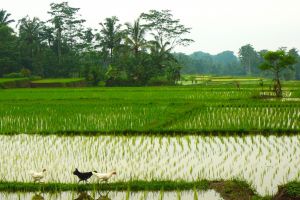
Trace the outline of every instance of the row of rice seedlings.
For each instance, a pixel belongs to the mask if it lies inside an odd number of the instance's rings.
[[[145,105],[115,105],[105,106],[98,104],[88,106],[82,105],[60,105],[51,104],[47,105],[39,105],[35,109],[33,105],[28,107],[24,106],[12,106],[9,108],[2,108],[0,114],[0,132],[24,132],[22,133],[35,132],[68,131],[96,131],[117,130],[142,129],[145,125],[149,124],[153,121],[160,118],[159,113],[163,112],[165,106],[155,105],[151,106]]]
[[[28,105],[0,105],[0,133],[20,132],[25,133],[71,131],[106,131],[129,130],[143,130],[155,128],[159,130],[169,129],[182,130],[236,130],[271,129],[298,130],[300,127],[299,118],[300,120],[300,107],[295,105],[285,106],[254,105],[229,105],[219,106],[203,105],[199,104],[198,109],[193,109],[189,115],[181,116],[184,109],[191,109],[188,105],[182,108],[180,105],[156,104],[105,104],[97,103],[85,105],[87,104],[66,102],[61,104],[49,103]],[[159,127],[163,122],[167,122],[174,115],[169,115],[170,112],[176,112],[178,108],[178,116],[180,120],[173,120],[171,124],[167,127]]]
[[[55,182],[72,183],[77,182],[77,178],[71,173],[76,167],[83,171],[97,170],[102,172],[117,169],[118,175],[111,180],[113,181],[146,180],[178,180],[193,181],[206,179],[213,180],[243,179],[252,184],[261,195],[274,194],[277,190],[277,186],[295,179],[300,181],[300,154],[298,150],[300,143],[300,136],[265,137],[259,136],[233,137],[192,136],[178,137],[114,136],[84,137],[80,136],[68,137],[25,135],[17,135],[13,136],[0,136],[0,151],[5,153],[0,160],[0,176],[2,180],[27,182],[31,180],[27,172],[31,170],[40,170],[44,168],[48,168],[46,182]],[[96,178],[92,178],[91,182],[97,182]]]
[[[205,130],[235,130],[240,129],[249,130],[255,129],[259,130],[264,129],[275,129],[296,130],[300,128],[300,122],[299,124],[300,114],[300,107],[254,107],[204,107],[193,112],[193,114],[185,117],[183,120],[177,121],[177,123],[171,125],[169,129],[179,129],[186,130],[184,129]]]
[[[26,200],[30,200],[35,199],[40,200],[44,199],[49,200],[62,200],[85,199],[95,199],[99,200],[103,199],[124,200],[167,200],[171,199],[184,200],[189,200],[193,199],[202,200],[222,200],[221,196],[213,190],[203,191],[180,191],[168,192],[164,191],[156,192],[150,192],[146,191],[138,192],[131,192],[130,190],[122,192],[101,192],[97,191],[93,192],[84,192],[80,193],[74,192],[49,193],[6,193],[0,192],[0,199],[21,200],[19,199]]]
[[[0,90],[0,101],[21,100],[56,100],[92,99],[96,99],[100,101],[104,101],[108,100],[111,101],[120,99],[124,101],[131,100],[135,101],[144,100],[150,101],[157,100],[187,100],[226,99],[248,98],[252,96],[254,91],[260,90],[260,88],[256,87],[237,89],[231,86],[212,87],[172,87],[126,88],[85,88],[75,89],[71,88],[65,89],[54,88],[40,89],[29,89],[7,90]]]

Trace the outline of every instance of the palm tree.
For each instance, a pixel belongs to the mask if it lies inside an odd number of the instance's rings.
[[[101,36],[102,43],[105,48],[109,49],[110,59],[112,62],[113,55],[113,51],[116,47],[120,45],[122,38],[123,32],[122,34],[121,27],[122,26],[121,24],[117,24],[119,20],[118,19],[118,18],[114,16],[110,18],[106,18],[104,23],[100,23],[100,24],[102,27],[102,29],[100,31],[102,35]]]
[[[175,58],[171,53],[172,48],[170,47],[170,43],[168,42],[162,43],[159,39],[155,38],[157,40],[151,41],[150,42],[150,53],[152,60],[154,72],[153,71],[154,75],[159,76],[165,74],[166,70],[175,63],[177,62]]]
[[[0,25],[7,25],[13,22],[14,22],[14,20],[10,20],[8,19],[11,14],[9,13],[6,12],[8,11],[1,9],[0,12]]]
[[[147,28],[146,27],[141,25],[140,22],[140,18],[136,19],[138,20],[135,20],[133,25],[129,23],[126,23],[127,29],[126,34],[127,32],[126,43],[130,46],[131,46],[136,57],[138,53],[147,43],[147,42],[144,37],[147,30]]]
[[[19,28],[19,39],[20,43],[21,51],[30,58],[30,66],[26,66],[32,69],[33,63],[33,59],[36,54],[40,52],[41,44],[41,36],[43,23],[37,18],[35,16],[32,20],[28,16],[21,19],[18,24]]]
[[[32,47],[34,46],[38,46],[41,41],[40,40],[42,29],[42,23],[39,19],[35,17],[32,19],[30,19],[27,15],[27,17],[20,19],[18,25],[19,25],[19,29],[20,39],[22,40],[28,45]]]

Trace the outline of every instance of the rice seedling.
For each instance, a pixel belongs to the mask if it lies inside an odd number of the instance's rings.
[[[0,175],[7,181],[17,181],[28,182],[32,181],[30,177],[26,172],[32,169],[42,169],[47,167],[47,175],[45,182],[74,183],[78,181],[71,173],[76,167],[85,171],[95,170],[100,171],[107,171],[114,168],[119,174],[111,180],[127,182],[131,180],[168,180],[175,181],[179,180],[194,181],[201,179],[216,180],[221,179],[225,180],[237,178],[245,180],[253,185],[260,195],[273,194],[277,191],[277,186],[292,180],[299,178],[299,162],[300,154],[297,150],[300,144],[300,136],[283,136],[279,137],[273,136],[266,137],[260,136],[246,136],[242,137],[230,136],[222,136],[218,137],[208,136],[163,137],[133,136],[96,136],[92,137],[78,136],[69,137],[28,135],[17,135],[13,136],[0,136],[0,151],[6,153],[0,161],[1,169]],[[92,178],[91,182],[96,182],[96,178]]]

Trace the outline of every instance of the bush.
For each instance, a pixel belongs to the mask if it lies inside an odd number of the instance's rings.
[[[24,78],[24,76],[21,72],[19,73],[11,73],[3,75],[4,78]]]
[[[111,78],[107,79],[105,83],[105,86],[111,87],[116,86],[141,86],[141,83],[137,82],[133,80],[124,79],[119,77],[115,79]]]
[[[173,83],[166,79],[168,78],[161,76],[157,77],[153,77],[148,81],[148,85],[151,86],[155,86],[170,85],[174,85],[174,83]]]
[[[23,76],[24,77],[30,77],[31,75],[31,71],[29,69],[23,68],[22,68],[20,72]]]
[[[30,76],[30,80],[32,81],[41,80],[43,78],[41,76],[37,76],[33,75],[35,76]]]
[[[19,79],[13,80],[1,83],[0,84],[0,88],[6,89],[11,88],[23,88],[30,87],[30,82],[28,78],[21,78]]]

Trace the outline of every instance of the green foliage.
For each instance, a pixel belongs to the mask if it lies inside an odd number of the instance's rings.
[[[282,187],[287,190],[287,194],[291,195],[293,197],[298,197],[299,199],[300,195],[300,182],[294,181],[292,182],[291,182],[287,184],[286,184]]]
[[[42,47],[43,49],[42,44],[43,38],[41,37],[42,33],[43,22],[42,22],[37,18],[30,19],[28,16],[21,19],[18,24],[19,28],[19,43],[18,45],[20,49],[21,58],[20,61],[22,66],[26,66],[27,69],[34,72],[35,74],[39,74],[40,72],[40,67],[38,62],[37,61],[41,53]]]
[[[1,9],[0,12],[0,26],[4,25],[5,26],[13,22],[15,21],[13,20],[9,20],[9,17],[12,15],[9,13],[6,12],[8,11]]]
[[[0,81],[0,88],[12,88],[21,87],[19,88],[24,87],[28,87],[30,86],[30,82],[28,78],[1,78]]]
[[[248,44],[244,46],[242,46],[239,50],[239,58],[241,62],[241,63],[244,67],[247,74],[247,75],[251,75],[253,70],[255,69],[255,66],[257,66],[257,63],[259,59],[259,55],[252,46],[253,45]]]
[[[22,68],[20,72],[23,76],[24,77],[30,77],[31,75],[31,71],[29,69],[23,68]]]
[[[6,78],[24,78],[25,77],[23,73],[19,72],[21,73],[14,73],[4,74],[3,77]]]
[[[17,47],[17,38],[14,34],[12,29],[9,27],[5,25],[0,25],[0,77],[4,75],[2,74],[7,74],[12,72],[16,72],[20,70],[20,66],[18,60],[15,59],[19,56],[18,51],[16,51]]]
[[[101,29],[100,31],[102,35],[100,41],[104,51],[108,49],[109,53],[110,63],[114,62],[113,61],[113,56],[115,48],[116,48],[120,45],[123,35],[121,28],[122,25],[118,23],[119,19],[115,16],[114,16],[110,18],[106,18],[104,23],[100,23],[101,27]]]
[[[58,79],[60,78],[56,78],[54,79],[45,79],[32,81],[32,83],[67,83],[80,81],[84,80],[81,78],[74,78],[70,79],[72,78],[64,79],[66,78]]]
[[[154,77],[149,80],[148,83],[149,86],[157,86],[168,85],[172,85],[172,81],[171,83],[166,77],[162,76],[156,76],[158,77]]]
[[[111,191],[113,190],[118,191],[126,191],[129,187],[131,191],[142,191],[146,190],[159,191],[163,188],[164,191],[168,191],[180,189],[182,190],[186,190],[195,188],[201,190],[207,190],[209,187],[209,182],[205,180],[189,182],[185,181],[148,181],[136,180],[132,180],[127,182],[117,182],[106,184],[107,183],[97,184],[80,184],[74,183],[70,184],[60,183],[47,183],[41,184],[31,183],[9,182],[0,182],[0,191],[8,191],[13,192],[20,191],[24,192],[24,191],[28,192],[41,191],[46,192],[69,191],[88,191],[88,190],[92,191],[96,189],[98,190]]]
[[[134,23],[133,25],[129,23],[126,23],[127,29],[128,30],[125,30],[127,35],[125,36],[126,38],[125,43],[130,46],[136,58],[138,55],[139,51],[145,51],[145,50],[147,43],[145,36],[147,29],[146,27],[141,25],[140,22],[140,18],[138,18]]]
[[[176,19],[174,19],[172,14],[170,10],[160,10],[162,11],[155,10],[151,10],[147,13],[142,13],[141,15],[141,19],[142,19],[146,22],[145,26],[151,30],[151,35],[153,36],[153,40],[157,42],[161,47],[163,46],[167,46],[166,50],[168,51],[173,49],[177,46],[186,46],[190,44],[193,40],[185,37],[185,34],[189,33],[191,29],[186,27],[180,23],[180,20]]]
[[[204,74],[225,75],[244,75],[245,72],[240,63],[238,59],[232,51],[225,51],[220,53],[216,55],[212,55],[199,51],[192,54],[188,55],[181,53],[177,53],[173,54],[178,62],[182,67],[181,72],[184,74]]]
[[[103,80],[104,80],[104,70],[100,67],[102,66],[97,66],[89,67],[91,66],[86,66],[84,70],[84,76],[86,81],[91,83],[93,86],[97,86],[100,81]]]
[[[273,74],[274,72],[274,90],[276,94],[277,97],[282,97],[282,92],[280,80],[280,74],[284,69],[288,69],[288,68],[292,69],[292,66],[297,63],[296,57],[282,49],[275,51],[270,51],[266,52],[263,56],[265,61],[258,67],[263,70],[270,70]]]
[[[26,78],[22,78],[16,77],[18,78],[12,77],[14,78],[0,78],[0,83],[10,82],[20,80],[28,80]]]

